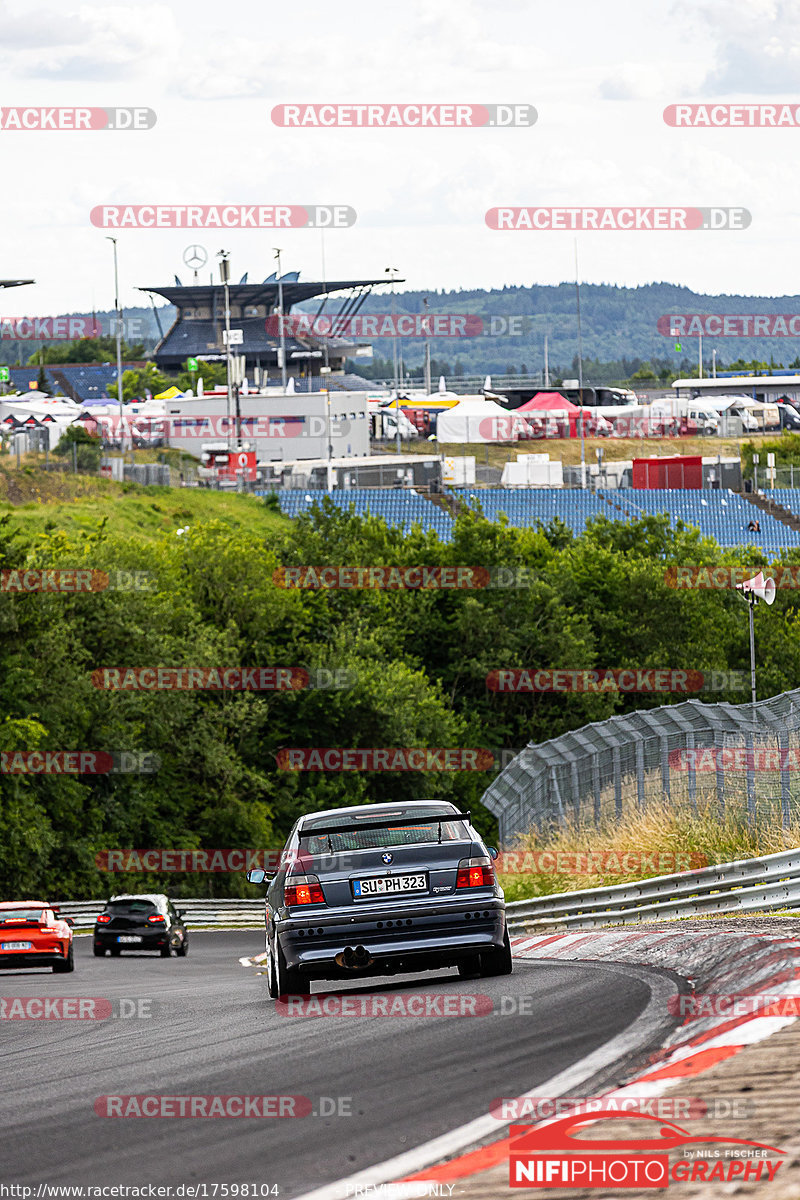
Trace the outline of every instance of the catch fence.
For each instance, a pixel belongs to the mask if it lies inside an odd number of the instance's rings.
[[[545,833],[561,826],[609,829],[630,815],[657,806],[742,818],[752,828],[786,829],[800,823],[800,689],[752,704],[706,703],[694,700],[610,718],[526,748],[502,772],[483,795],[483,802],[498,820],[500,843],[506,848],[533,829]]]

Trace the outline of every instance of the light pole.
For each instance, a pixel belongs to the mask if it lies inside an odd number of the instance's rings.
[[[399,274],[398,269],[386,267],[385,272],[390,275],[392,298],[392,314],[394,327],[393,338],[393,369],[394,375],[395,397],[396,441],[397,454],[401,453],[399,395],[398,370],[398,351],[396,326],[394,319],[396,314],[395,293],[395,280]]]
[[[586,484],[585,457],[585,439],[583,405],[582,342],[581,314],[580,309],[580,293],[578,259],[577,239],[575,239],[575,270],[576,304],[578,347],[579,397],[580,410],[578,418],[580,427],[581,449],[581,488],[585,490]]]
[[[224,287],[225,307],[226,375],[227,405],[226,437],[229,451],[231,446],[231,400],[232,378],[230,313],[229,282],[229,251],[219,251],[218,255],[220,262],[219,266],[221,281]]]
[[[755,659],[754,626],[753,612],[758,599],[762,599],[767,605],[771,605],[775,600],[776,585],[774,579],[770,577],[765,578],[762,571],[755,576],[736,585],[748,603],[749,613],[749,628],[751,675],[751,704],[756,705],[756,682]]]
[[[117,375],[118,399],[121,446],[124,450],[124,439],[122,427],[123,418],[122,414],[123,398],[122,373],[122,352],[121,347],[122,325],[122,314],[119,303],[118,273],[117,238],[107,236],[106,240],[110,240],[113,245],[115,291],[116,333]]]
[[[431,391],[431,370],[429,330],[427,324],[427,320],[429,304],[429,300],[424,297],[423,304],[425,309],[426,327],[425,352],[424,373],[424,383],[426,394],[430,395]]]
[[[284,309],[283,294],[282,273],[280,257],[281,253],[281,249],[273,248],[278,265],[277,271],[278,279],[278,301],[280,329],[279,327],[280,341],[281,375],[283,391],[286,392],[287,381],[284,324]]]
[[[326,486],[326,490],[330,493],[333,489],[333,473],[332,462],[333,454],[330,386],[323,389],[326,396],[326,421],[327,447]],[[327,365],[320,367],[320,373],[325,376],[325,383],[328,384],[328,377],[333,370]]]

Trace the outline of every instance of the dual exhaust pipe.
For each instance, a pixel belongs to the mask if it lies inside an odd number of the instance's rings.
[[[371,963],[372,959],[370,954],[363,945],[358,945],[354,948],[351,946],[347,946],[340,956],[341,964],[350,969],[357,969],[366,967]]]

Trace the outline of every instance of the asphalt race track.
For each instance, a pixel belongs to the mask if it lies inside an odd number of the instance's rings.
[[[512,977],[462,981],[453,970],[353,985],[357,993],[457,993],[491,995],[496,1009],[527,996],[528,1014],[473,1017],[287,1017],[278,1015],[267,994],[265,977],[238,961],[263,950],[263,935],[249,931],[193,933],[187,959],[128,954],[116,959],[91,957],[91,938],[77,937],[75,974],[58,976],[46,971],[0,972],[0,993],[4,998],[69,996],[152,1001],[153,1016],[99,1020],[1,1020],[2,1058],[0,1181],[5,1183],[120,1184],[240,1183],[277,1184],[280,1197],[293,1197],[395,1156],[486,1113],[493,1098],[516,1096],[551,1078],[625,1030],[651,999],[645,973],[635,976],[621,968],[517,961]],[[299,1095],[309,1097],[317,1114],[323,1096],[353,1114],[291,1118],[110,1118],[96,1115],[95,1099],[107,1095]],[[314,984],[314,994],[339,990],[333,985]]]

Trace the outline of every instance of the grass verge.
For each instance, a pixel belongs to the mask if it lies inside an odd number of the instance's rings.
[[[716,807],[698,808],[698,812],[653,805],[643,811],[630,814],[621,824],[599,829],[566,825],[546,838],[533,831],[508,849],[513,851],[567,856],[580,855],[587,857],[609,850],[619,856],[629,855],[675,857],[701,855],[711,864],[751,858],[800,846],[800,827],[751,827],[738,813],[721,816]],[[536,865],[522,857],[519,873],[498,875],[509,902],[562,892],[614,885],[671,873],[667,870],[647,869],[628,873],[616,872],[578,874],[567,869],[557,872],[543,872],[524,868]]]

